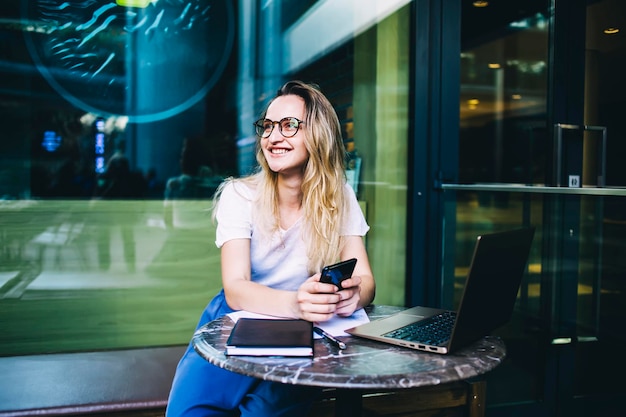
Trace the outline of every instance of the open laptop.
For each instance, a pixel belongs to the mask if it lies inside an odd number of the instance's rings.
[[[481,235],[477,238],[462,297],[457,311],[453,311],[419,306],[407,309],[385,318],[377,320],[345,330],[352,335],[419,350],[436,353],[446,354],[471,343],[487,335],[492,331],[508,322],[511,318],[522,278],[525,272],[535,228],[520,229]]]

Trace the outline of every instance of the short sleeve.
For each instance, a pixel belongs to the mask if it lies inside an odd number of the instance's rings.
[[[218,248],[221,248],[224,243],[230,240],[237,239],[250,239],[252,235],[252,194],[250,189],[244,185],[236,182],[231,182],[225,186],[220,196],[216,209],[216,215],[217,225],[215,242]]]
[[[348,215],[342,231],[342,236],[365,236],[370,229],[367,223],[362,210],[358,202],[354,191],[350,185],[346,183],[344,187],[345,187],[346,198],[348,203]]]

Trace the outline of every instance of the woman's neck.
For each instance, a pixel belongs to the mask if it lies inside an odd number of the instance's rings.
[[[301,216],[302,198],[301,179],[292,178],[288,180],[279,178],[278,184],[278,205],[280,216],[280,227],[286,230],[291,227]]]

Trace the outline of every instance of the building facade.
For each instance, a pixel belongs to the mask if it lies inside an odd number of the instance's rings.
[[[625,370],[618,358],[626,343],[620,324],[625,315],[626,174],[620,159],[626,153],[621,109],[626,105],[621,69],[626,55],[626,6],[621,0],[531,0],[485,1],[459,0],[137,0],[69,1],[18,0],[0,4],[0,103],[3,131],[0,143],[0,318],[0,355],[9,356],[187,344],[200,311],[221,286],[219,260],[210,213],[212,193],[223,179],[255,170],[253,123],[281,83],[292,78],[317,83],[338,111],[350,160],[347,173],[371,228],[366,243],[378,287],[376,304],[455,307],[460,297],[477,235],[526,225],[537,228],[527,272],[519,294],[513,320],[496,333],[507,343],[507,362],[487,376],[489,415],[613,415],[625,385],[615,381]],[[167,187],[171,179],[192,176],[199,188],[194,198],[175,199]],[[183,151],[194,144],[193,171],[187,171]],[[36,323],[41,334],[34,338],[30,329]]]

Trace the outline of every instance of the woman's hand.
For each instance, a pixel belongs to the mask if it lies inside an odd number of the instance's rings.
[[[336,306],[335,314],[339,316],[346,317],[351,315],[359,308],[360,296],[360,291],[361,277],[352,275],[352,277],[343,281],[342,284],[343,289],[337,292],[341,297],[341,299]]]
[[[337,287],[333,284],[327,284],[319,281],[321,273],[317,273],[305,281],[299,288],[296,295],[297,306],[300,318],[313,322],[319,322],[326,321],[332,318],[337,311],[337,307],[345,295],[340,294]]]
[[[360,277],[355,276],[342,282],[344,289],[340,290],[333,284],[321,283],[319,273],[311,277],[300,286],[296,295],[299,312],[299,316],[303,319],[314,322],[321,322],[329,320],[335,315],[344,316],[349,316],[358,308],[360,297],[360,285],[361,281]]]

